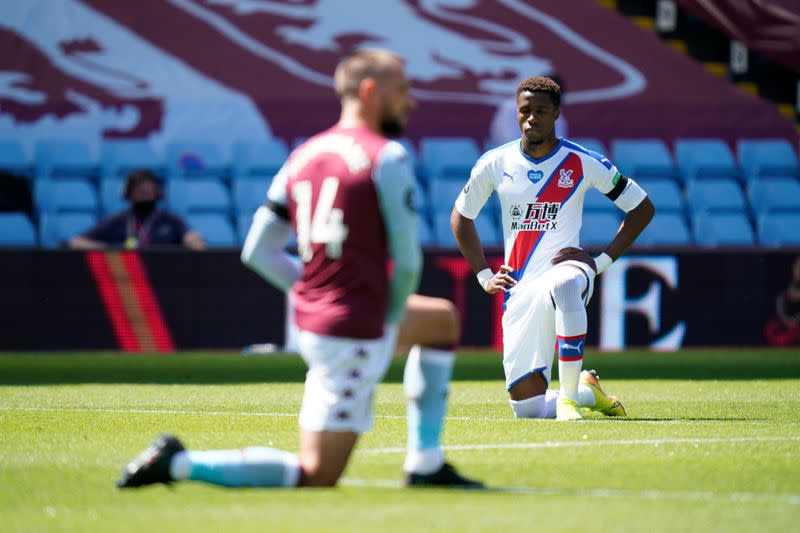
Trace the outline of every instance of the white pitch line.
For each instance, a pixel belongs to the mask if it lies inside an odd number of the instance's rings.
[[[800,494],[760,493],[745,492],[725,493],[720,493],[709,491],[667,491],[655,489],[636,490],[632,489],[614,489],[608,488],[586,489],[531,487],[489,487],[485,490],[465,491],[458,493],[483,494],[481,493],[495,494],[500,493],[551,496],[569,496],[607,498],[635,498],[653,500],[670,500],[707,502],[711,500],[732,503],[754,502],[761,504],[766,503],[779,504],[800,505]],[[399,489],[404,487],[399,481],[391,480],[370,480],[354,478],[343,478],[340,483],[344,486],[370,488]]]
[[[0,405],[0,411],[82,412],[137,414],[166,414],[189,415],[228,416],[277,417],[298,417],[300,413],[270,412],[213,411],[161,409],[109,408],[79,407],[19,406],[6,406]],[[719,422],[734,423],[745,423],[749,425],[762,424],[769,421],[740,419],[718,420],[687,419],[639,420],[633,418],[595,418],[587,421],[591,423],[617,423],[622,422],[634,424],[669,425],[710,424]],[[450,422],[502,422],[529,423],[548,422],[545,420],[536,419],[520,420],[509,417],[479,417],[451,416],[444,419]],[[398,420],[405,420],[407,415],[386,415],[376,414],[375,419]],[[800,425],[797,421],[781,424],[787,426],[795,426]]]
[[[518,443],[482,444],[448,445],[441,447],[446,451],[470,451],[504,449],[516,449],[605,446],[624,445],[651,445],[658,446],[664,444],[700,444],[723,443],[791,441],[800,441],[800,436],[756,436],[752,437],[706,438],[675,438],[653,439],[602,440],[553,441]],[[398,447],[381,448],[361,450],[357,453],[367,455],[375,455],[406,452],[406,448]]]

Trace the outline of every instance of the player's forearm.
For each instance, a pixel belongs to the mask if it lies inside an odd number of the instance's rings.
[[[476,229],[474,223],[471,219],[465,217],[459,213],[457,209],[453,209],[451,216],[451,229],[453,233],[457,244],[462,254],[472,269],[475,274],[489,267]]]
[[[605,248],[604,252],[614,260],[618,259],[630,247],[652,219],[655,212],[655,208],[649,198],[645,197],[640,204],[629,212],[628,212],[612,242]]]

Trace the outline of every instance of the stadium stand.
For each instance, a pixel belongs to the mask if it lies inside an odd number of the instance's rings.
[[[167,173],[168,177],[176,176],[191,177],[206,177],[213,176],[220,177],[226,174],[227,167],[220,147],[213,143],[204,141],[177,140],[167,144],[165,154]]]
[[[800,211],[792,212],[768,213],[762,214],[758,220],[758,231],[759,241],[762,245],[771,247],[786,246],[800,246]]]
[[[239,242],[235,231],[228,216],[218,213],[213,213],[205,212],[203,213],[190,213],[186,215],[186,221],[189,227],[199,232],[203,237],[209,247],[225,247],[236,246]]]
[[[100,168],[103,179],[124,177],[128,172],[137,169],[146,169],[158,175],[163,175],[164,167],[155,151],[147,140],[129,140],[105,140],[101,147]]]
[[[480,156],[479,149],[475,141],[469,138],[455,137],[423,137],[420,142],[420,153],[422,174],[421,179],[430,182],[440,178],[452,178],[460,180],[462,184],[468,179],[472,167]]]
[[[608,154],[605,146],[601,140],[593,138],[576,138],[571,141],[591,151],[607,156]]]
[[[31,221],[26,214],[18,212],[0,212],[0,246],[25,247],[33,247],[37,245],[36,229]]]
[[[106,177],[101,179],[98,185],[99,190],[98,192],[101,214],[105,216],[114,213],[127,209],[129,205],[123,197],[124,177]]]
[[[694,239],[698,245],[710,247],[723,246],[750,246],[756,243],[752,226],[744,213],[721,212],[704,212],[695,216],[693,221]]]
[[[237,214],[250,214],[265,202],[266,194],[271,182],[272,175],[247,175],[245,176],[234,176],[232,183],[232,196],[234,209]]]
[[[685,183],[692,179],[712,177],[738,177],[740,173],[730,149],[722,139],[678,139],[675,144],[675,153],[681,179]]]
[[[653,178],[640,181],[653,202],[657,207],[657,212],[676,212],[682,215],[685,211],[685,204],[683,194],[677,182],[671,179],[661,178]]]
[[[248,176],[252,175],[269,176],[270,180],[285,162],[289,153],[285,142],[276,138],[263,141],[239,142],[233,144],[231,164],[233,176]]]
[[[96,214],[98,207],[97,195],[94,187],[88,178],[74,177],[59,179],[39,179],[35,181],[33,189],[35,205],[40,213],[51,213],[80,212]]]
[[[634,245],[635,247],[654,246],[688,246],[693,244],[691,233],[689,227],[683,214],[677,211],[665,212],[657,210],[653,219],[647,227],[637,239]]]
[[[436,244],[440,247],[448,249],[458,249],[450,227],[450,221],[451,211],[441,211],[434,214],[433,220],[434,224],[433,228],[436,238]],[[501,232],[493,217],[487,216],[480,216],[474,220],[475,226],[483,246],[488,247],[502,246],[502,237]]]
[[[742,169],[744,178],[748,181],[769,177],[800,176],[800,164],[797,156],[789,142],[784,139],[742,139],[737,142],[737,152],[739,165]]]
[[[85,232],[95,225],[96,221],[96,217],[94,214],[85,212],[56,212],[54,213],[45,213],[40,216],[39,224],[40,234],[40,241],[43,247],[50,248],[54,248],[63,245],[73,237]]]
[[[796,213],[800,213],[800,182],[793,178],[772,178],[751,182],[748,187],[748,195],[753,212],[758,215],[769,212],[782,211],[792,211]]]
[[[11,174],[29,177],[31,176],[31,167],[22,146],[18,141],[10,139],[0,140],[0,171],[4,171]]]
[[[97,176],[98,168],[90,154],[89,149],[86,143],[78,140],[50,139],[42,139],[35,144],[34,157],[36,178],[47,177],[81,176],[92,177]]]
[[[585,212],[602,212],[615,213],[618,211],[618,207],[604,195],[597,190],[592,188],[586,192],[584,203]]]
[[[166,197],[169,208],[181,216],[198,213],[215,213],[227,216],[231,210],[231,203],[230,196],[226,187],[220,180],[213,178],[207,178],[187,179],[175,178],[167,181],[166,188]]]
[[[673,159],[666,144],[661,139],[622,139],[613,141],[611,146],[613,157],[613,161],[622,174],[638,179],[657,178],[674,178],[677,173]]]
[[[686,194],[689,208],[692,214],[708,211],[734,211],[745,212],[747,208],[747,202],[739,184],[732,178],[709,178],[707,179],[691,179],[686,186]]]
[[[620,223],[620,218],[615,212],[604,212],[588,211],[584,213],[582,226],[580,232],[580,245],[585,247],[604,246],[610,242],[610,238],[616,233]]]

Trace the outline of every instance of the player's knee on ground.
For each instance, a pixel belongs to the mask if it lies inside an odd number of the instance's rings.
[[[339,465],[323,464],[319,457],[308,454],[305,456],[301,457],[301,472],[300,483],[302,486],[319,487],[330,487],[335,486],[342,472],[344,467]]]
[[[557,309],[568,312],[584,308],[584,297],[585,293],[588,289],[588,281],[585,274],[577,268],[563,268],[564,272],[554,283],[551,293],[553,302]]]

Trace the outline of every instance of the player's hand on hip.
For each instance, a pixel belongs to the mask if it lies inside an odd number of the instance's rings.
[[[580,248],[572,247],[561,248],[556,254],[550,262],[554,265],[570,260],[584,263],[591,267],[597,273],[597,268],[594,260],[587,252]]]
[[[516,284],[516,280],[509,274],[514,270],[507,265],[501,265],[500,269],[493,276],[484,286],[485,291],[490,294],[494,294],[500,291],[506,292],[508,290]]]

